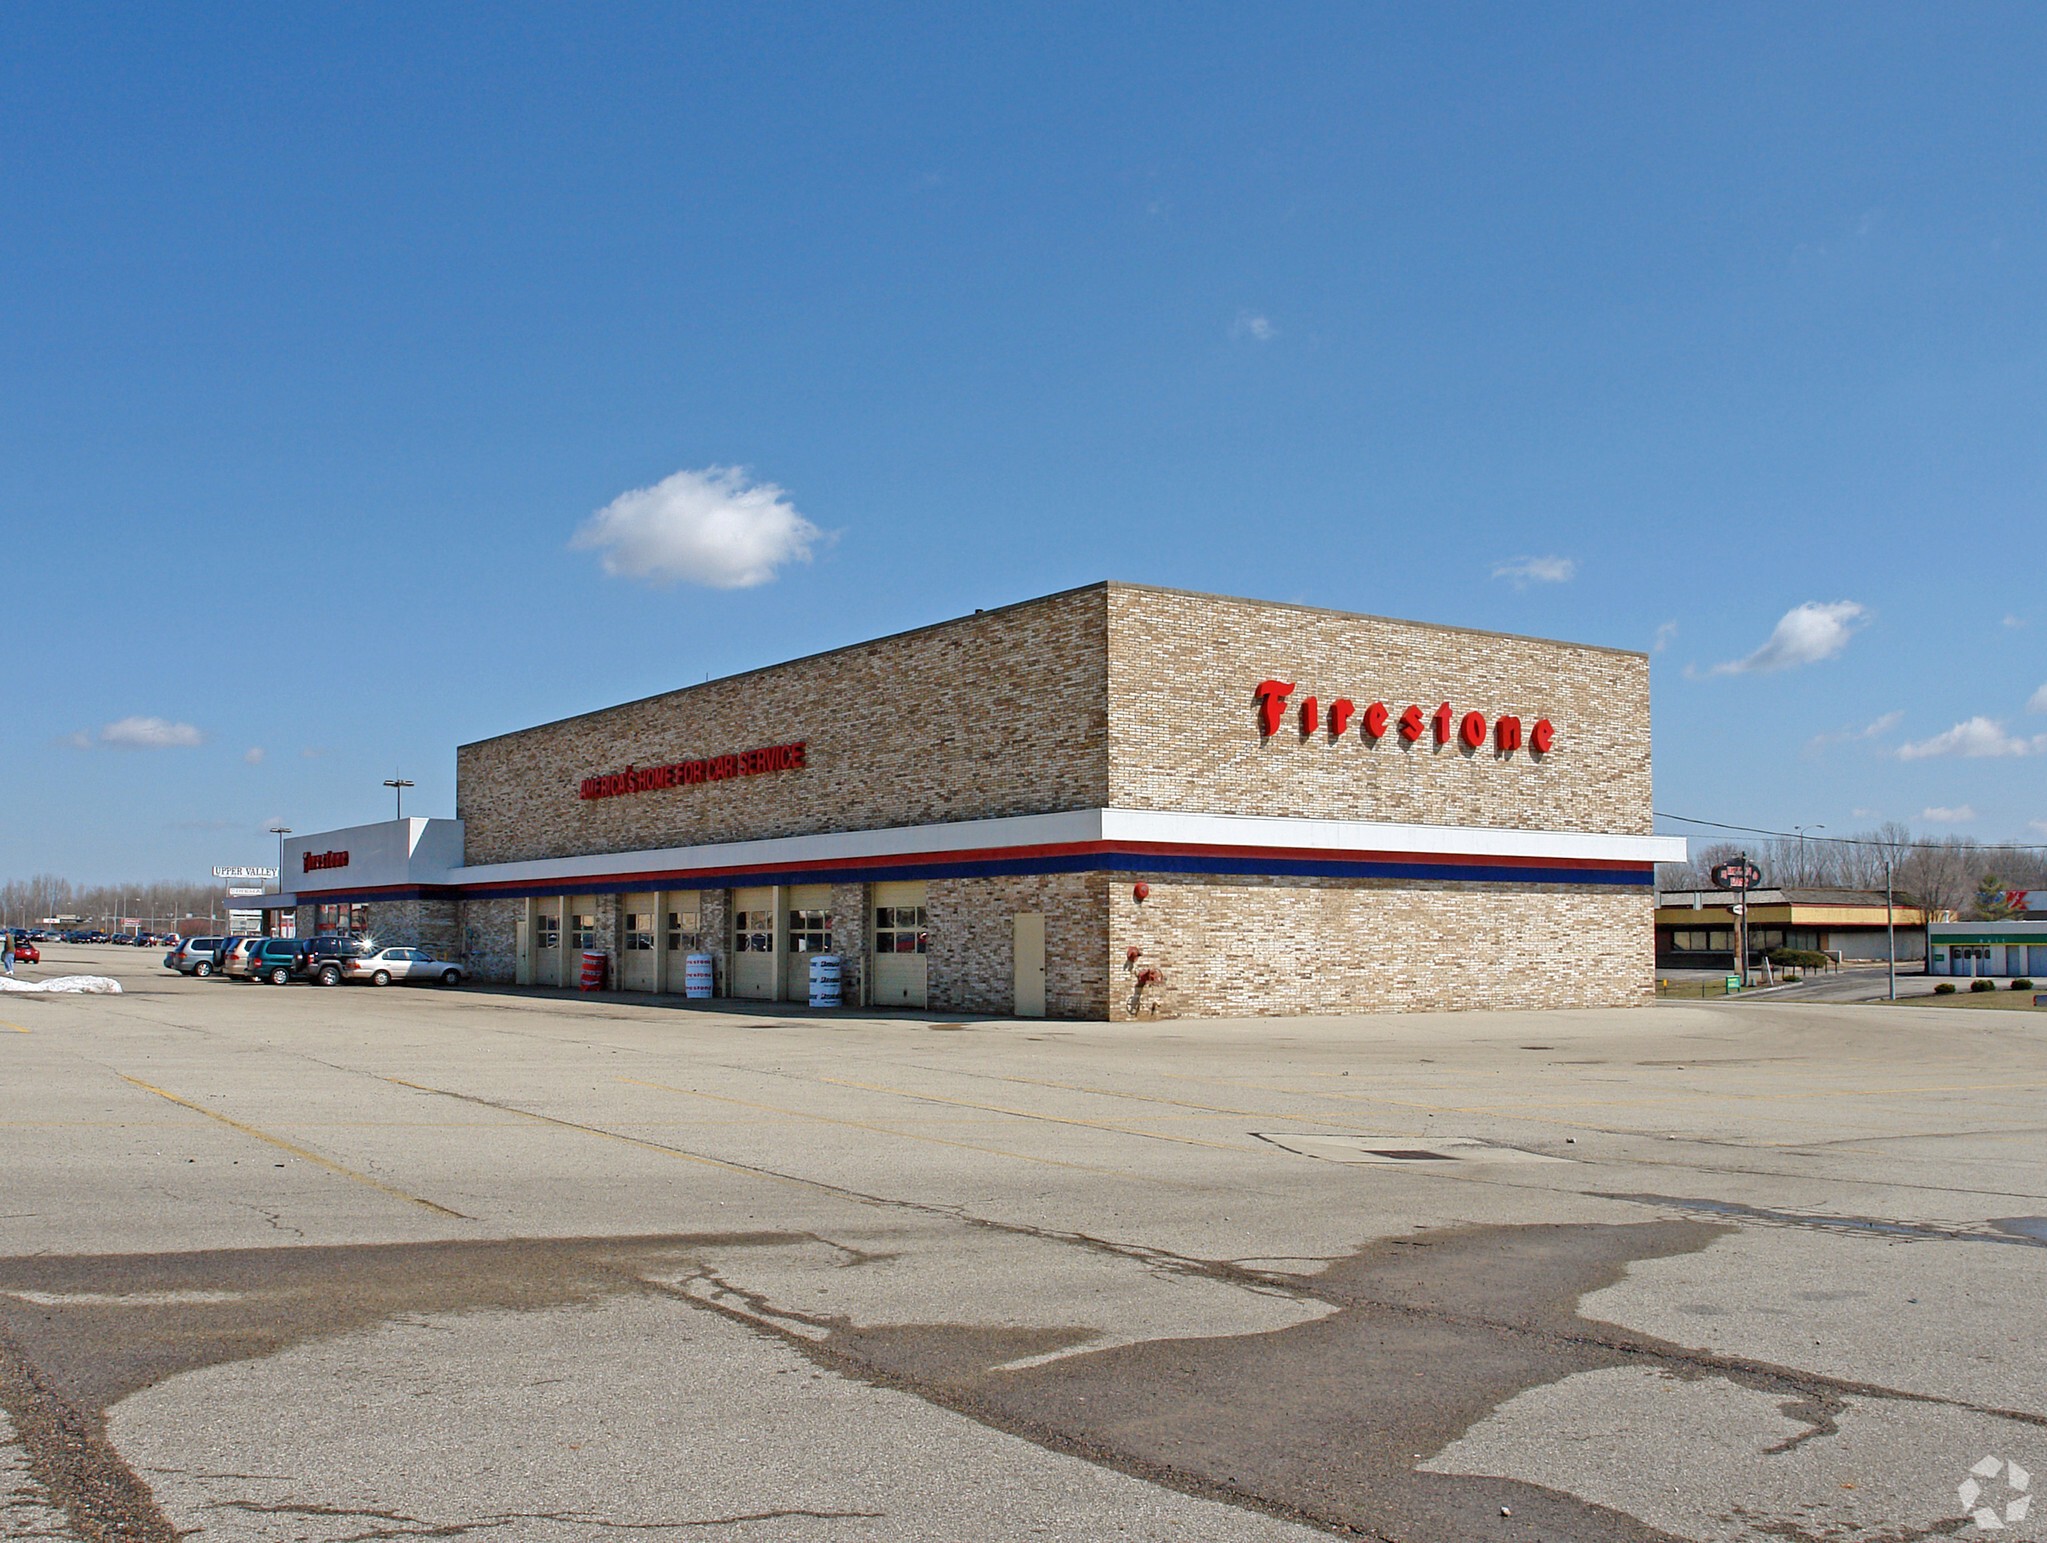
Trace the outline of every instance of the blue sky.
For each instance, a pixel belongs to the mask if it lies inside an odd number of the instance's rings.
[[[1424,6],[122,7],[20,3],[0,14],[0,542],[10,653],[0,876],[172,877],[266,857],[275,819],[308,831],[386,816],[393,769],[418,782],[408,812],[451,813],[457,742],[1106,576],[1655,650],[1658,808],[1765,827],[1902,819],[1925,831],[2047,841],[2047,592],[2040,580],[2047,388],[2047,12],[2015,5]]]

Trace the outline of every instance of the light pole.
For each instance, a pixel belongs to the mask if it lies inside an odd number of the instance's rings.
[[[278,889],[277,894],[281,897],[283,890],[284,858],[283,859],[284,838],[293,832],[291,828],[280,825],[269,828],[272,833],[278,836],[278,846],[279,856],[277,874]],[[293,932],[296,933],[296,921]]]
[[[404,789],[415,785],[412,781],[400,778],[385,779],[383,785],[394,790],[397,805],[395,818],[402,820],[402,794]]]
[[[1896,987],[1896,967],[1895,932],[1893,910],[1893,868],[1894,848],[1886,846],[1885,853],[1887,934],[1888,976],[1888,999],[1894,1002],[1897,998]]]
[[[1799,838],[1799,870],[1801,882],[1810,882],[1810,875],[1807,863],[1805,832],[1809,830],[1823,830],[1827,827],[1823,824],[1795,825],[1794,830]]]

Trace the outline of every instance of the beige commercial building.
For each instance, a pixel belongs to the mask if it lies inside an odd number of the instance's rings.
[[[1084,1018],[1637,1003],[1653,995],[1653,863],[1683,859],[1683,841],[1651,834],[1649,667],[1642,653],[1105,582],[460,746],[455,820],[410,820],[292,839],[283,856],[300,933],[346,924],[462,956],[481,980],[571,989],[600,953],[611,990],[680,993],[689,955],[709,955],[720,997],[802,1001],[815,954],[839,958],[848,1005]]]

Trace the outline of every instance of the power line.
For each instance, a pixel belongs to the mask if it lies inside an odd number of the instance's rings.
[[[1894,850],[1904,848],[1932,850],[1949,850],[1965,842],[1978,851],[2047,852],[2047,843],[1978,842],[1969,837],[1952,842],[1904,841],[1891,842],[1865,837],[1835,837],[1805,836],[1804,840],[1845,845],[1866,846]],[[1801,839],[1793,832],[1738,825],[1678,815],[1663,811],[1653,811],[1656,818],[1741,833],[1766,835],[1788,839]]]

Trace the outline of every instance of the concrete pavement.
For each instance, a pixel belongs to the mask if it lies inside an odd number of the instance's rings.
[[[1899,1538],[1967,1527],[1956,1488],[1987,1455],[2047,1474],[2047,1359],[2036,1330],[2047,1244],[2047,1062],[2037,1015],[1735,1000],[1613,1011],[1105,1025],[789,1015],[516,993],[258,987],[168,978],[154,956],[56,946],[44,974],[102,967],[128,984],[121,998],[9,999],[0,1033],[0,1350],[12,1535],[165,1539],[187,1530],[328,1542],[405,1534],[588,1537],[629,1530],[734,1538],[1285,1538],[1325,1531],[1397,1538]]]

